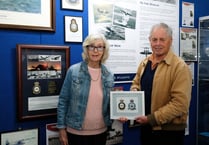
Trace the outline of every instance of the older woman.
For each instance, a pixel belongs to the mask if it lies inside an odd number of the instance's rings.
[[[109,111],[109,104],[110,92],[113,86],[114,82],[113,75],[103,64],[108,57],[109,47],[108,42],[102,34],[93,34],[88,36],[87,36],[83,43],[83,51],[82,55],[83,61],[73,65],[68,69],[65,80],[61,89],[57,111],[57,126],[59,129],[60,137],[60,141],[62,145],[106,145],[106,133],[107,129],[111,124]]]

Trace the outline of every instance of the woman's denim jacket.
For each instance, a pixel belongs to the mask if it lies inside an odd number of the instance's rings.
[[[78,130],[82,130],[82,124],[85,116],[87,104],[89,93],[91,79],[89,74],[88,69],[87,63],[83,61],[84,62],[81,62],[71,66],[68,70],[60,93],[57,111],[57,127],[60,128],[65,128],[68,126]],[[110,91],[112,90],[114,83],[114,78],[112,73],[103,65],[101,65],[102,78],[103,100],[103,115],[106,126],[110,126],[111,125],[110,114],[110,106],[109,104],[110,100]]]

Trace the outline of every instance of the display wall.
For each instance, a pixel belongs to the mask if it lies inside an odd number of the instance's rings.
[[[61,8],[61,1],[56,0],[56,27],[55,32],[43,31],[26,30],[14,29],[0,29],[0,56],[1,54],[0,60],[1,64],[0,79],[1,84],[0,87],[0,132],[4,132],[16,130],[20,129],[39,128],[39,145],[45,145],[46,141],[46,132],[45,125],[47,124],[56,122],[56,118],[52,117],[41,119],[22,121],[17,121],[17,86],[18,82],[17,77],[17,65],[16,44],[26,44],[61,45],[70,46],[70,64],[76,63],[82,60],[81,56],[82,48],[82,43],[78,42],[65,42],[64,31],[64,16],[77,16],[83,18],[83,39],[88,33],[88,1],[83,0],[83,11],[70,10]],[[197,125],[197,79],[197,62],[195,62],[195,78],[193,87],[189,118],[189,135],[186,136],[186,145],[195,145],[197,141],[196,139]],[[139,131],[139,127],[129,128],[127,124],[124,124],[123,141],[122,145],[139,145],[138,135],[140,135]],[[198,26],[198,17],[203,16],[209,15],[208,4],[209,6],[209,1],[201,0],[188,0],[187,2],[194,3],[195,7],[195,18],[194,25],[196,29]],[[123,86],[125,90],[129,89],[130,84],[117,84],[117,86]],[[181,4],[182,0],[180,0],[180,19],[179,21],[181,25]]]

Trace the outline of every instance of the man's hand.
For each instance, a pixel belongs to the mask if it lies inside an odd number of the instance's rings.
[[[140,123],[141,124],[147,124],[148,123],[148,119],[147,116],[140,116],[136,118],[135,117],[136,122]]]

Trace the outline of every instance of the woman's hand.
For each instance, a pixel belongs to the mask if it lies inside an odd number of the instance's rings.
[[[65,129],[59,129],[59,138],[61,145],[69,145],[68,142],[68,138],[67,133]]]
[[[121,117],[117,120],[120,121],[122,123],[124,123],[128,121],[129,120],[125,117]]]
[[[138,91],[137,88],[133,88],[129,91]]]

